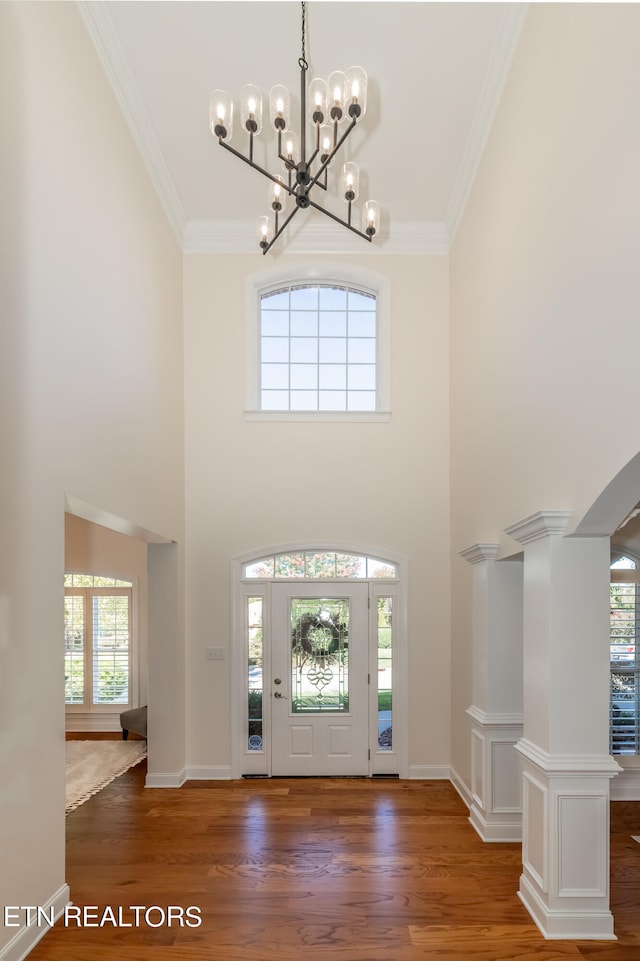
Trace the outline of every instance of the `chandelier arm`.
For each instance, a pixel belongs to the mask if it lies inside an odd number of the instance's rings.
[[[313,207],[324,214],[367,241],[372,242],[372,235],[368,235],[354,227],[349,223],[308,198],[309,202],[309,205]]]
[[[245,162],[248,165],[284,189],[290,194],[295,196],[295,189],[282,182],[279,178],[257,164],[251,159],[240,152],[225,141],[219,138],[218,142],[223,147]]]
[[[356,119],[352,119],[350,124],[340,139],[333,148],[331,152],[327,156],[325,160],[307,186],[307,192],[315,185],[321,175],[328,167],[331,161],[342,145],[348,136],[352,131],[356,125]]]
[[[282,233],[296,214],[300,208],[296,206],[283,223],[275,232],[273,237],[267,246],[263,247],[263,255],[266,254]]]

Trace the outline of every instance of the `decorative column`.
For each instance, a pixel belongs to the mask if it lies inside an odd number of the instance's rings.
[[[518,894],[545,937],[562,939],[615,939],[609,906],[609,781],[621,769],[609,755],[608,728],[609,654],[609,539],[604,537],[564,537],[570,515],[567,511],[543,511],[507,528],[506,532],[524,546],[524,734],[517,746],[522,761],[523,833],[523,867]]]
[[[522,562],[517,560],[496,561],[498,544],[478,543],[461,552],[461,556],[473,565],[472,610],[472,703],[467,712],[472,719],[471,740],[471,800],[470,822],[484,841],[520,841],[522,837],[521,782],[520,760],[514,746],[522,736],[522,703],[523,689],[522,666]]]

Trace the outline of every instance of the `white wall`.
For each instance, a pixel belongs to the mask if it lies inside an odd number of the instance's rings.
[[[502,531],[507,526],[541,509],[569,509],[574,526],[615,474],[638,452],[638,383],[640,276],[640,193],[637,188],[640,165],[640,62],[637,55],[640,14],[638,5],[532,4],[460,231],[451,256],[453,641],[453,656],[458,664],[468,660],[468,604],[470,572],[456,553],[478,541],[501,541],[503,554],[519,549]],[[468,729],[463,712],[469,701],[465,679],[454,693],[454,765],[466,777]]]
[[[0,554],[0,806],[1,842],[0,905],[45,904],[64,884],[64,722],[62,645],[65,493],[168,538],[183,538],[181,279],[181,255],[73,3],[0,3],[0,104],[3,121],[0,177],[2,322],[0,326],[0,459],[2,550]],[[0,952],[16,931],[0,927]]]
[[[187,523],[188,759],[189,765],[229,765],[230,660],[205,662],[206,645],[230,646],[230,559],[272,545],[318,541],[372,548],[407,557],[410,565],[409,606],[411,675],[409,763],[415,768],[448,763],[449,592],[448,587],[448,263],[445,257],[385,257],[377,255],[346,258],[344,263],[379,273],[391,283],[392,418],[389,423],[257,423],[244,420],[245,288],[247,276],[266,270],[262,256],[215,256],[202,254],[185,256],[185,335]],[[280,256],[271,263],[280,273],[289,262],[295,271],[305,264],[330,269],[331,260]]]

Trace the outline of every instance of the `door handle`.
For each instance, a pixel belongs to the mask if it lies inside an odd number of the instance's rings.
[[[277,691],[274,693],[274,697],[278,699],[287,699],[281,692]]]

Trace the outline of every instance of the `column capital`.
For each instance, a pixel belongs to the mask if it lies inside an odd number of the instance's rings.
[[[564,510],[541,510],[505,528],[505,533],[523,545],[548,536],[564,534],[567,530],[572,511]]]
[[[611,778],[616,776],[623,768],[609,755],[587,755],[579,754],[567,755],[551,754],[526,739],[522,738],[515,745],[515,749],[523,758],[531,763],[549,777],[557,776],[568,777],[598,777]]]
[[[497,555],[499,547],[499,543],[479,542],[459,552],[459,555],[470,564],[477,564],[487,560],[495,559]]]

